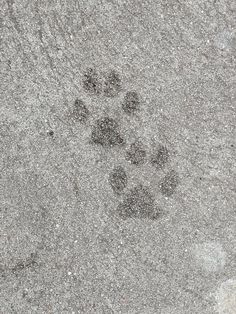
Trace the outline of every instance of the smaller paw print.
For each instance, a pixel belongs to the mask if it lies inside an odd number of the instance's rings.
[[[117,215],[124,220],[132,218],[141,219],[156,220],[162,216],[163,212],[157,205],[155,198],[149,186],[140,183],[135,185],[134,187],[128,188],[129,184],[129,178],[124,167],[116,165],[109,175],[109,179],[108,181],[113,191],[118,196],[123,198],[119,203],[116,211]],[[155,167],[155,171],[159,174],[158,170],[163,169],[169,160],[169,153],[166,147],[165,149],[168,154],[168,160],[158,151],[153,154],[149,160],[147,157],[147,152],[139,147],[139,149],[132,151],[131,158],[132,158],[131,163],[134,167],[141,166],[146,162],[150,162],[150,164]],[[178,172],[174,170],[170,170],[159,180],[159,191],[164,197],[169,198],[173,196],[177,189],[180,182]],[[126,154],[126,160],[130,162],[130,154]],[[153,164],[153,159],[155,156],[155,163]]]

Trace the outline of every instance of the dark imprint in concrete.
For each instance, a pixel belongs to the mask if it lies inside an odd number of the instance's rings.
[[[125,171],[123,167],[121,166],[117,166],[110,172],[108,180],[110,185],[112,189],[115,194],[119,195],[123,192],[127,185],[128,179]]]
[[[170,170],[172,171],[168,172],[162,180],[160,184],[160,190],[163,195],[167,197],[168,197],[172,196],[175,192],[179,184],[179,177],[178,173],[174,170]]]
[[[26,269],[28,269],[37,266],[38,264],[36,260],[36,255],[35,253],[31,253],[30,257],[27,259],[26,260],[17,262],[17,264],[13,267],[11,268],[11,272],[15,274],[17,274],[22,271]]]
[[[137,92],[135,91],[130,91],[128,92],[127,92],[122,103],[122,108],[124,112],[128,115],[132,115],[140,109],[140,98]]]
[[[154,220],[158,218],[160,214],[160,211],[156,208],[155,204],[155,200],[149,188],[144,186],[141,183],[130,190],[128,192],[125,196],[122,202],[118,205],[117,210],[118,216],[123,219],[135,218],[142,219],[147,219]]]
[[[144,146],[141,141],[137,141],[133,143],[132,143],[129,148],[126,152],[126,156],[125,157],[127,161],[134,165],[140,165],[144,163],[146,158],[146,156],[147,154],[145,149]]]
[[[54,135],[54,131],[51,130],[48,132],[48,136],[49,134],[52,138]]]
[[[88,120],[90,113],[83,100],[79,99],[76,99],[74,103],[74,105],[72,113],[73,118],[77,121],[81,123],[85,123]]]
[[[117,122],[112,118],[108,117],[102,117],[95,122],[95,124],[92,129],[91,138],[92,143],[95,144],[100,145],[104,147],[111,147],[120,145],[124,144],[124,140],[119,131],[119,126]]]
[[[97,72],[94,68],[87,68],[84,73],[83,76],[82,84],[85,91],[90,93],[93,94],[97,95],[101,94],[102,90],[102,86],[101,79]]]
[[[164,146],[160,144],[156,151],[152,154],[150,161],[153,166],[158,170],[163,169],[165,165],[166,165],[169,160],[170,156],[168,149]]]
[[[105,79],[104,86],[104,95],[107,97],[114,97],[118,95],[121,90],[121,81],[120,74],[115,70],[111,70],[107,75]]]

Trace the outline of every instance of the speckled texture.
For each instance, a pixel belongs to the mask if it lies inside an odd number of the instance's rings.
[[[184,1],[124,0],[111,1],[83,0],[60,1],[54,0],[2,0],[0,12],[0,289],[0,314],[56,313],[187,314],[236,314],[236,131],[236,6],[233,0],[188,0]],[[118,213],[128,202],[133,209],[125,219]],[[133,143],[142,143],[142,149],[129,151]],[[105,127],[97,122],[114,121]],[[122,169],[122,174],[114,175],[114,169]],[[146,192],[134,194],[141,186]]]

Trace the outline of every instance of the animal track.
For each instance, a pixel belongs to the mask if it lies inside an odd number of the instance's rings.
[[[130,218],[156,220],[160,216],[160,211],[155,204],[155,198],[149,187],[142,184],[138,184],[131,188],[127,189],[129,179],[123,166],[115,165],[108,175],[108,182],[114,194],[122,198],[117,207],[117,216],[125,220]],[[133,166],[140,166],[147,162],[157,171],[164,169],[170,160],[170,154],[168,148],[161,144],[147,157],[149,154],[141,140],[136,140],[127,147],[125,151],[125,160]],[[91,138],[90,143],[93,145],[98,145],[104,148],[112,149],[114,146],[122,148],[126,147],[126,142],[120,130],[120,126],[116,119],[106,116],[102,116],[95,121],[91,130]],[[95,69],[89,68],[84,74],[83,84],[84,90],[90,93],[99,95],[103,92],[103,97],[116,97],[121,91],[121,78],[119,74],[115,69],[108,72],[102,83],[101,76],[97,73]],[[161,178],[159,183],[160,193],[166,197],[170,197],[175,193],[180,181],[178,174],[175,170],[169,170],[165,176]],[[135,91],[128,91],[123,97],[120,106],[125,114],[131,116],[141,110],[141,102],[139,94]],[[74,115],[77,120],[84,122],[88,119],[89,111],[86,107],[85,103],[81,100],[76,100],[74,106]]]
[[[99,95],[103,93],[104,96],[112,98],[117,96],[120,92],[122,87],[121,84],[121,78],[119,73],[115,70],[114,69],[109,71],[104,77],[95,70],[94,68],[90,67],[85,70],[83,74],[82,85],[83,85],[83,89],[87,92],[94,95]]]
[[[112,118],[108,117],[102,117],[96,121],[94,127],[93,125],[91,136],[91,140],[93,144],[98,144],[104,147],[111,147],[120,145],[124,144],[124,140],[121,135],[119,131],[119,126],[117,122],[117,121]]]
[[[72,114],[74,119],[79,122],[84,123],[88,120],[90,113],[84,102],[80,99],[76,99],[74,103],[73,111]]]
[[[121,80],[120,76],[118,72],[114,70],[111,70],[107,75],[105,81],[104,91],[104,95],[107,97],[114,97],[118,95],[121,90]]]
[[[86,91],[92,94],[98,95],[101,94],[102,90],[102,84],[101,79],[97,72],[94,68],[87,68],[84,73],[83,76],[83,87],[85,90]]]
[[[114,169],[110,172],[108,181],[114,193],[119,195],[120,194],[121,194],[126,187],[127,185],[128,180],[127,175],[123,167],[122,166],[118,166],[114,168],[112,168]]]
[[[156,170],[159,170],[163,168],[169,160],[170,155],[168,150],[165,146],[161,145],[159,145],[158,149],[152,154],[150,162],[152,162],[150,163],[158,169]]]
[[[169,171],[166,175],[162,180],[160,184],[160,188],[161,192],[163,195],[168,197],[172,196],[176,189],[179,183],[179,177],[176,171],[174,170]]]
[[[134,218],[138,218],[140,219],[145,218],[152,219],[152,220],[157,218],[159,214],[158,210],[155,207],[155,201],[154,197],[150,191],[149,188],[145,187],[141,183],[130,190],[128,192],[124,197],[123,201],[118,205],[117,210],[119,216],[123,219]]]
[[[145,149],[144,146],[141,141],[137,141],[133,143],[132,143],[129,148],[126,152],[126,160],[132,164],[136,165],[140,165],[144,163],[145,159],[147,154]]]
[[[140,109],[140,98],[137,92],[135,91],[131,91],[127,92],[122,103],[122,108],[124,112],[128,115],[132,115],[137,111]]]

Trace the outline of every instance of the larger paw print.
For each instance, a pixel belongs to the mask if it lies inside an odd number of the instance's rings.
[[[125,161],[133,167],[142,167],[147,162],[159,175],[159,171],[165,169],[170,160],[170,153],[166,145],[160,144],[149,153],[141,140],[137,140],[129,144],[127,144],[121,131],[121,127],[116,119],[108,116],[102,116],[95,121],[91,129],[90,142],[93,145],[99,146],[103,149],[111,149],[116,146],[123,150],[124,157]],[[107,175],[107,181],[112,191],[117,197],[121,198],[116,209],[116,214],[122,219],[144,219],[155,220],[160,217],[160,211],[156,203],[156,200],[149,187],[139,183],[135,185],[130,180],[124,166],[115,163],[113,168]],[[116,71],[112,70],[103,77],[93,68],[88,68],[83,75],[83,87],[87,94],[102,95],[105,97],[117,97],[122,91],[122,83],[120,74]],[[125,93],[122,100],[117,103],[122,113],[130,118],[142,111],[142,105],[141,98],[138,92],[130,90]],[[159,182],[159,191],[164,197],[169,198],[173,196],[177,189],[179,184],[179,176],[176,170],[170,169],[169,171],[165,171],[166,175],[162,176]],[[75,114],[77,121],[83,123],[89,118],[89,111],[86,107],[84,101],[76,99],[75,104]]]

